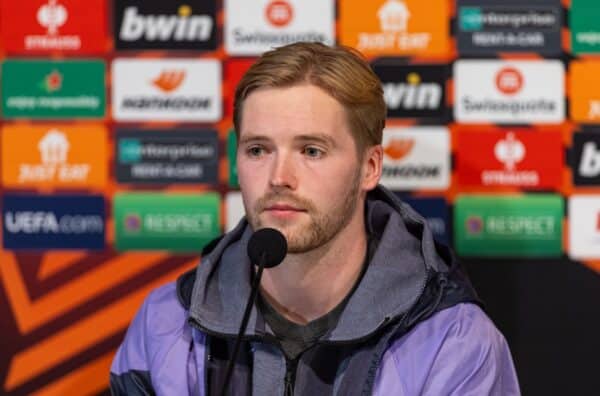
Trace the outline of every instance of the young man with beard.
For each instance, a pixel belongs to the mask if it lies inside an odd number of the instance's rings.
[[[251,233],[267,226],[281,231],[288,241],[288,252],[281,265],[264,271],[257,303],[252,309],[228,392],[233,395],[515,395],[520,393],[507,342],[478,306],[477,297],[448,250],[436,244],[423,218],[378,184],[382,167],[382,135],[386,111],[381,84],[363,58],[351,49],[298,42],[266,53],[247,71],[236,91],[233,119],[238,136],[237,165],[246,218],[205,251],[198,269],[151,293],[135,318],[112,364],[111,383],[112,394],[218,395],[223,386],[225,371],[248,296],[253,268],[245,252]]]

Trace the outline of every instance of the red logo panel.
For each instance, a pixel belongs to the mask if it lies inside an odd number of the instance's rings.
[[[563,161],[563,145],[561,131],[551,131],[535,132],[524,129],[485,130],[483,131],[459,130],[457,137],[457,170],[459,184],[465,186],[500,187],[515,187],[529,189],[559,189],[562,183]]]
[[[0,12],[0,23],[6,51],[10,53],[27,54],[43,54],[56,52],[67,53],[96,53],[103,52],[106,48],[106,5],[105,0],[36,0],[24,1],[2,0],[2,8]]]

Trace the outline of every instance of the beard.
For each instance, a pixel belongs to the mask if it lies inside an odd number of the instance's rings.
[[[318,209],[312,201],[294,195],[285,190],[279,191],[274,190],[269,192],[258,200],[251,210],[246,210],[248,221],[253,229],[256,230],[267,227],[272,227],[283,233],[287,241],[288,253],[296,254],[309,252],[322,246],[330,241],[349,224],[355,212],[358,203],[360,180],[360,169],[357,170],[348,186],[341,196],[334,198],[335,204],[325,212]],[[302,218],[292,220],[276,219],[268,224],[260,219],[260,214],[274,202],[285,202],[305,211],[298,215]]]

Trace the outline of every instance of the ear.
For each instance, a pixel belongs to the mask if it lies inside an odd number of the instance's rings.
[[[363,160],[362,167],[362,187],[364,191],[368,191],[374,189],[377,185],[381,177],[382,171],[383,151],[383,147],[380,145],[375,145],[366,149]]]

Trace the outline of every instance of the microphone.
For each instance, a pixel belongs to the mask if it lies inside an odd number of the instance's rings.
[[[250,294],[235,342],[232,355],[229,361],[223,386],[220,395],[225,396],[226,394],[241,341],[242,336],[245,331],[249,317],[251,309],[255,302],[259,284],[262,274],[264,268],[272,268],[280,264],[287,254],[287,242],[282,233],[275,229],[271,228],[264,228],[256,231],[250,238],[247,247],[247,252],[252,264],[258,263],[258,269],[253,279]]]

